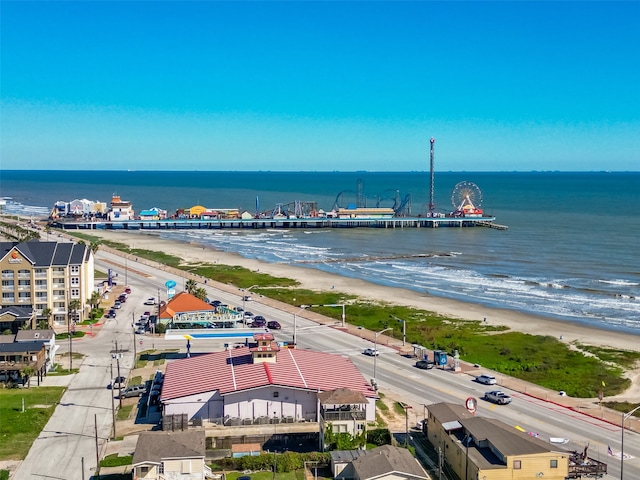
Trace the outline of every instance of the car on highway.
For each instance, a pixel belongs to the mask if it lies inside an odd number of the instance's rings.
[[[144,303],[144,305],[155,305],[155,298],[153,297],[149,297]]]
[[[243,301],[247,302],[248,301],[252,301],[252,297],[250,296],[244,296],[243,299]]]
[[[270,329],[274,329],[278,330],[281,329],[281,325],[276,321],[270,321],[268,322],[267,323],[267,327]]]
[[[490,375],[483,374],[476,377],[476,381],[479,383],[487,385],[494,385],[497,383],[496,378]]]
[[[423,360],[422,360],[415,362],[415,367],[421,369],[432,369],[434,366],[435,365],[431,362]]]
[[[133,385],[128,387],[123,391],[122,390],[121,396],[124,398],[138,397],[142,397],[146,392],[146,386],[141,384],[137,385]]]
[[[512,399],[509,395],[499,390],[485,392],[484,399],[493,403],[504,405],[511,403]]]
[[[379,353],[377,349],[371,348],[366,348],[363,352],[364,355],[373,356],[379,356]]]
[[[253,322],[251,324],[252,328],[259,328],[266,327],[267,323],[264,317],[258,316],[257,316],[253,318]]]

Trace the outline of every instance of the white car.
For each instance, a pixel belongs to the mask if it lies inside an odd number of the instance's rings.
[[[155,299],[156,298],[152,297],[148,299],[144,302],[144,305],[155,305]]]
[[[497,383],[496,378],[490,375],[482,374],[484,375],[477,376],[476,379],[477,382],[487,385],[494,385]]]
[[[363,352],[364,355],[373,356],[379,356],[379,353],[377,349],[371,348],[366,348]]]

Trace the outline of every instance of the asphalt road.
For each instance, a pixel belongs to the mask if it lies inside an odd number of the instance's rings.
[[[89,478],[96,469],[96,453],[101,457],[112,428],[112,391],[105,388],[117,371],[113,355],[117,347],[122,354],[120,362],[121,375],[127,376],[133,361],[133,350],[156,349],[179,349],[186,353],[185,341],[135,335],[131,325],[143,312],[153,308],[142,304],[149,297],[165,296],[165,282],[171,278],[177,282],[177,292],[183,288],[185,280],[167,272],[129,260],[126,264],[120,257],[99,250],[96,257],[97,268],[113,268],[119,275],[117,280],[122,284],[126,281],[133,291],[118,313],[116,319],[108,320],[97,336],[73,342],[73,349],[85,355],[78,374],[74,376],[60,404],[15,474],[16,480],[44,478],[72,480]],[[495,418],[538,435],[544,440],[556,437],[569,439],[569,443],[562,447],[581,451],[589,444],[589,456],[608,464],[609,479],[620,479],[620,459],[607,455],[607,446],[619,453],[621,442],[621,427],[576,411],[498,386],[513,397],[513,402],[505,407],[482,401],[483,392],[493,388],[476,383],[471,376],[437,369],[419,370],[414,367],[415,360],[399,355],[397,349],[385,346],[385,337],[379,336],[380,357],[363,356],[362,351],[374,344],[370,341],[300,317],[301,309],[294,314],[265,305],[252,293],[254,300],[244,304],[245,309],[281,323],[283,329],[274,333],[277,340],[292,341],[295,315],[297,348],[306,348],[348,356],[367,379],[373,378],[375,365],[377,383],[382,391],[412,405],[411,425],[422,418],[429,403],[444,402],[463,404],[470,395],[478,399],[478,415]],[[627,431],[624,436],[625,453],[634,457],[625,461],[624,480],[640,479],[640,435]],[[207,290],[210,299],[218,299],[232,306],[240,306],[245,292],[233,289],[233,293],[216,289],[210,285],[198,284]],[[221,340],[191,340],[191,353],[214,351],[223,348]],[[66,353],[68,342],[61,342],[60,353]]]

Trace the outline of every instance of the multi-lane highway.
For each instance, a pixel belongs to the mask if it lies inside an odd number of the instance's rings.
[[[151,307],[143,305],[145,299],[158,296],[159,288],[164,296],[164,284],[169,279],[176,280],[178,292],[184,285],[185,280],[148,265],[129,260],[126,265],[121,257],[100,250],[95,257],[98,269],[112,268],[119,274],[118,281],[124,282],[126,267],[126,278],[133,291],[114,320],[108,320],[97,336],[74,342],[73,349],[85,355],[78,374],[74,376],[63,399],[16,474],[15,479],[47,478],[72,479],[88,478],[96,464],[96,451],[101,456],[112,427],[112,392],[105,387],[110,382],[114,348],[124,351],[120,366],[124,376],[132,366],[134,341],[138,350],[154,347],[186,350],[186,342],[136,335],[130,323]],[[414,367],[415,360],[400,356],[397,350],[379,342],[377,346],[380,354],[377,358],[363,355],[363,349],[374,346],[369,341],[325,325],[321,326],[300,316],[303,310],[297,310],[296,331],[297,348],[306,348],[348,356],[360,370],[366,379],[372,378],[376,361],[376,380],[381,389],[413,406],[414,421],[422,417],[429,404],[443,401],[461,404],[470,396],[478,397],[478,415],[500,419],[506,423],[536,434],[542,439],[565,438],[570,442],[561,448],[581,450],[589,444],[589,456],[608,464],[609,478],[620,479],[620,459],[608,455],[607,448],[620,452],[621,430],[618,426],[555,404],[500,387],[514,398],[510,405],[496,405],[480,400],[488,387],[475,382],[471,376],[437,369],[419,370]],[[274,333],[277,340],[291,341],[293,337],[294,314],[264,304],[254,293],[254,301],[245,302],[245,308],[270,320],[277,320],[283,327]],[[625,461],[625,480],[640,479],[640,435],[627,431],[624,438],[625,453],[634,457]],[[209,299],[218,299],[232,306],[242,306],[242,290],[231,293],[214,288],[210,283],[198,285],[207,289]],[[191,340],[191,352],[205,352],[224,348],[220,340]],[[61,353],[66,352],[67,342],[61,344]],[[96,424],[98,445],[96,450]]]

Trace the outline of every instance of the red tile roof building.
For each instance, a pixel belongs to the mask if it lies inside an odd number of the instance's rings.
[[[255,424],[261,418],[277,417],[285,421],[318,421],[318,393],[343,388],[359,392],[366,398],[366,421],[374,421],[376,393],[349,359],[339,355],[296,349],[279,349],[271,334],[260,334],[255,336],[257,345],[232,349],[174,361],[167,365],[161,396],[165,414],[187,414],[189,419],[196,418],[221,424],[239,424],[248,418]]]

